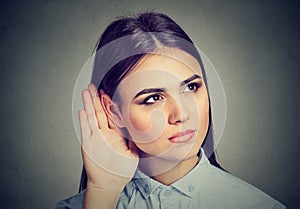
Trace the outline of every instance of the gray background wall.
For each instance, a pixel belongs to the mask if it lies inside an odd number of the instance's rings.
[[[1,84],[1,150],[0,154],[1,178],[1,187],[0,202],[1,208],[53,208],[56,202],[77,192],[82,163],[80,149],[73,127],[71,109],[72,92],[78,73],[90,54],[98,37],[104,29],[116,16],[132,14],[148,9],[166,13],[178,22],[213,62],[224,84],[228,107],[227,121],[222,140],[217,150],[219,159],[224,167],[235,175],[263,190],[291,208],[300,208],[299,156],[298,151],[300,146],[299,117],[299,71],[300,57],[299,5],[298,1],[232,1],[211,0],[207,1],[154,1],[150,2],[130,1],[68,1],[43,0],[39,1],[1,1],[0,26]]]

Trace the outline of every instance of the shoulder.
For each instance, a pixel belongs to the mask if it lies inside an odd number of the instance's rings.
[[[235,208],[284,208],[286,207],[269,195],[250,184],[234,176],[233,175],[211,165],[208,170],[208,174],[205,181],[208,186],[208,191],[205,191],[211,194],[216,194],[215,198],[219,200],[224,204],[225,203],[231,206],[235,206]]]
[[[66,199],[60,201],[56,203],[55,209],[82,209],[83,203],[84,198],[86,190],[83,190],[83,191],[75,195],[71,196]]]

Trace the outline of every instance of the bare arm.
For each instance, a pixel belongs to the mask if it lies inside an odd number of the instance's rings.
[[[107,117],[102,107],[95,85],[89,85],[89,90],[84,90],[82,93],[84,105],[84,109],[79,111],[79,118],[81,131],[82,147],[82,156],[84,165],[87,172],[88,179],[87,182],[87,189],[84,200],[83,209],[109,209],[116,208],[120,195],[124,187],[131,179],[137,167],[139,159],[136,151],[130,147],[127,146],[126,139],[124,139],[116,129],[109,126]]]

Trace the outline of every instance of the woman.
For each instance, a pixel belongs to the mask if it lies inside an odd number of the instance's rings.
[[[213,150],[213,129],[211,108],[205,70],[197,50],[190,38],[174,21],[164,14],[156,13],[142,13],[135,17],[128,17],[120,18],[109,25],[101,36],[96,49],[95,61],[91,84],[88,89],[82,92],[84,104],[84,109],[79,112],[82,143],[82,153],[84,165],[79,194],[58,203],[55,208],[192,208],[286,208],[280,203],[254,187],[224,171],[216,160]]]

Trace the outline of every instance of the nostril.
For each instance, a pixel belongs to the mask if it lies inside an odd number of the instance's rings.
[[[171,113],[170,119],[170,123],[173,124],[180,124],[185,121],[190,119],[189,113],[188,115],[187,113],[181,114],[184,112],[176,113],[174,111],[172,115]]]
[[[169,120],[170,124],[180,124],[185,121],[189,119],[190,117],[190,116],[186,108],[186,105],[182,102],[185,102],[181,99],[183,98],[179,98],[175,96],[171,98],[173,99],[171,101],[170,99],[168,104],[169,116]]]

